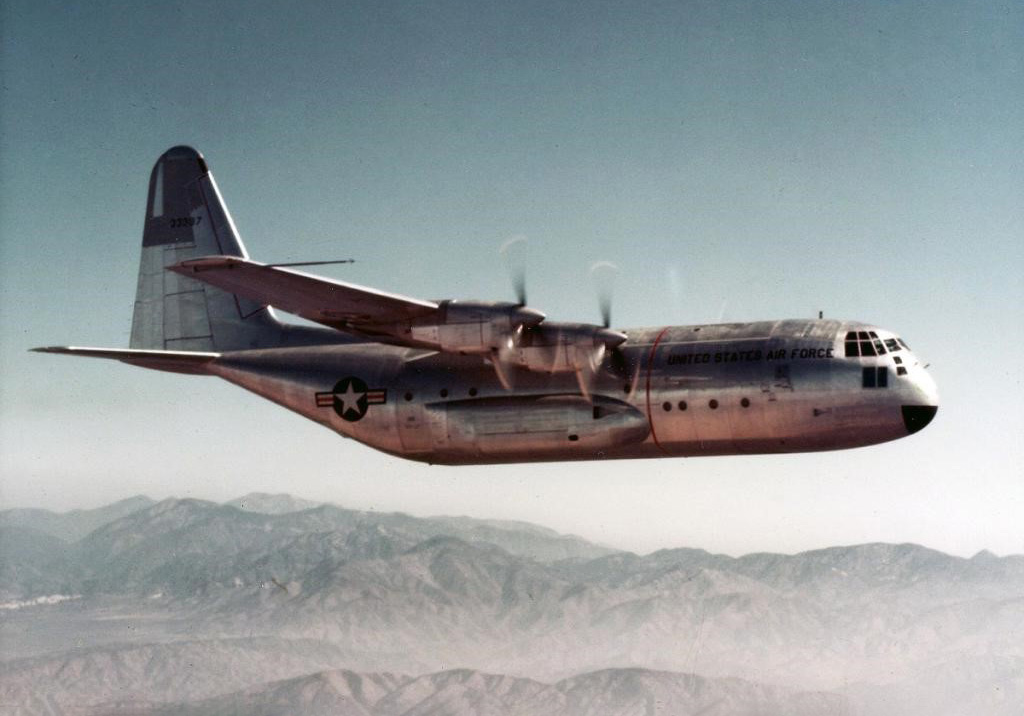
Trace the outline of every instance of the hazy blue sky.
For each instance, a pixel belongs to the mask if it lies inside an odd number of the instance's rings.
[[[1018,2],[585,2],[178,2],[7,0],[0,5],[0,345],[0,501],[5,506],[90,507],[138,493],[227,499],[252,490],[284,491],[358,508],[525,519],[637,551],[685,545],[738,554],[758,550],[790,551],[864,541],[913,541],[959,554],[1024,552],[1024,415],[1020,352],[1024,346],[1024,5]],[[253,258],[270,261],[355,257],[359,263],[325,272],[359,283],[426,298],[510,299],[513,295],[496,249],[513,234],[529,237],[529,302],[555,319],[597,320],[599,313],[586,267],[603,258],[619,265],[613,323],[626,327],[715,321],[723,308],[729,321],[827,314],[896,329],[931,366],[943,399],[936,422],[920,434],[887,445],[831,454],[468,468],[427,467],[381,455],[215,379],[160,374],[113,363],[28,354],[33,345],[127,346],[148,175],[158,155],[180,142],[204,152]]]

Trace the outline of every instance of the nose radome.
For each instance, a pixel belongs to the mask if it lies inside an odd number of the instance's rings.
[[[902,410],[903,421],[910,435],[921,430],[925,427],[932,421],[938,410],[938,406],[926,405],[903,405]]]

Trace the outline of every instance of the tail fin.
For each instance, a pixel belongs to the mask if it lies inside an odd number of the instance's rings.
[[[164,153],[157,162],[151,174],[130,346],[134,349],[185,351],[226,351],[275,346],[283,341],[283,327],[266,307],[165,269],[186,259],[214,255],[248,257],[216,184],[201,154],[189,147],[177,146]]]

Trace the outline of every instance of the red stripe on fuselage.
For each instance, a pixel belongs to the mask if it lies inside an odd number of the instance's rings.
[[[653,421],[653,414],[651,406],[650,386],[651,382],[651,375],[656,349],[669,327],[665,327],[659,333],[653,343],[649,353],[647,364],[646,387],[645,386],[646,398],[646,406],[651,436],[655,444],[663,454],[668,455],[670,454],[663,448],[658,440]]]

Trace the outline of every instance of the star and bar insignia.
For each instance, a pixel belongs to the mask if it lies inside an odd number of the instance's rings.
[[[331,391],[314,393],[317,407],[333,407],[334,411],[343,419],[350,422],[355,422],[365,416],[369,406],[386,403],[386,389],[370,389],[360,378],[349,376],[338,381]]]

